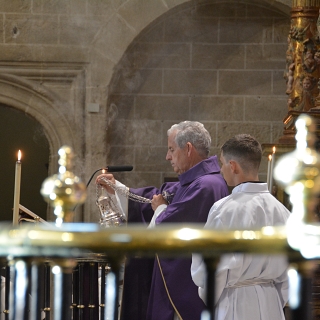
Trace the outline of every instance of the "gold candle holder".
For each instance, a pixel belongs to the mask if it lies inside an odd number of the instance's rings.
[[[75,176],[71,171],[74,154],[71,147],[64,146],[59,149],[58,153],[60,157],[58,162],[59,166],[59,173],[45,179],[42,185],[41,193],[44,198],[54,209],[54,213],[56,216],[56,225],[59,226],[64,222],[72,222],[76,205],[83,203],[86,198],[86,188],[85,184],[81,182],[79,177]]]
[[[302,247],[306,248],[310,245],[309,241],[312,236],[310,233],[311,224],[318,221],[315,210],[319,200],[318,196],[320,189],[319,185],[320,161],[320,155],[314,148],[316,137],[315,135],[316,125],[313,119],[305,113],[299,116],[296,122],[297,133],[296,134],[296,149],[280,157],[276,164],[274,172],[274,178],[284,189],[289,195],[292,206],[292,213],[288,220],[287,227],[288,241],[291,247],[301,251]]]

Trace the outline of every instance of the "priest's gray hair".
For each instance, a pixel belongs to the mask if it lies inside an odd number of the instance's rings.
[[[208,157],[210,149],[211,143],[211,137],[208,131],[207,131],[202,123],[195,121],[184,121],[174,125],[167,131],[167,136],[171,135],[171,133],[176,132],[175,141],[179,148],[184,148],[189,141],[193,145],[200,155],[204,157],[204,158]]]

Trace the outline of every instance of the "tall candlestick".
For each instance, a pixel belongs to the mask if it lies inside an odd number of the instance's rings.
[[[19,149],[18,154],[18,161],[16,162],[15,173],[15,179],[14,194],[13,213],[13,225],[16,226],[18,225],[19,213],[20,194],[21,176],[21,152]]]
[[[269,155],[268,158],[268,162],[267,177],[267,183],[268,189],[269,191],[270,179],[271,163],[272,156],[273,155]]]
[[[275,153],[276,149],[277,148],[273,147],[273,152],[271,157],[270,172],[269,186],[268,187],[270,193],[272,193],[273,179],[273,173],[275,158]]]

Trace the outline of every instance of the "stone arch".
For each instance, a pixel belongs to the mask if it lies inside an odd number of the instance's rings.
[[[105,77],[103,81],[107,87],[112,80],[113,70],[115,66],[119,63],[122,58],[124,53],[137,36],[148,26],[167,12],[173,9],[178,9],[179,6],[191,4],[191,0],[167,0],[151,2],[147,5],[140,0],[128,0],[117,8],[115,12],[105,24],[92,44],[91,49],[95,50],[99,53],[103,52],[102,56],[105,60],[106,65],[109,65],[107,73],[104,71]],[[289,15],[291,7],[291,0],[252,0],[251,2],[259,3],[272,7]],[[235,2],[230,0],[199,0],[196,4],[231,2]],[[97,64],[98,68],[95,68],[95,72],[99,73],[101,65]],[[111,29],[115,32],[110,32]]]
[[[213,153],[219,152],[219,146],[224,139],[238,129],[232,123],[238,123],[239,127],[248,125],[242,121],[245,112],[250,115],[257,105],[256,96],[257,92],[256,78],[261,79],[261,83],[265,90],[260,87],[265,103],[270,101],[281,117],[269,118],[282,129],[282,124],[277,120],[282,118],[282,93],[278,91],[271,91],[273,79],[284,81],[279,71],[285,64],[284,57],[278,48],[286,45],[287,33],[286,27],[289,20],[289,12],[285,12],[267,0],[255,0],[229,1],[231,0],[201,1],[201,6],[211,6],[210,10],[198,10],[190,1],[154,19],[132,42],[114,70],[109,87],[107,109],[107,156],[109,164],[116,164],[119,158],[126,163],[132,163],[135,169],[135,173],[119,175],[119,180],[131,186],[160,185],[164,178],[171,178],[171,172],[164,159],[156,155],[166,153],[166,130],[173,123],[187,119],[205,122],[213,138]],[[252,121],[245,130],[256,136],[262,133],[260,126],[265,125],[265,129],[273,134],[274,124]],[[232,28],[236,28],[239,17],[250,24],[244,24],[245,30],[251,30],[242,37],[236,39]],[[276,49],[276,57],[262,54],[267,44]],[[201,13],[209,21],[204,30],[202,24],[191,23],[187,21],[201,21]],[[243,79],[243,71],[252,78],[252,85],[248,87]],[[267,12],[268,23],[263,23],[257,18],[263,11]],[[173,30],[178,30],[178,41],[172,40],[169,33]],[[271,134],[257,136],[262,142]],[[245,85],[236,90],[236,82]],[[221,35],[229,41],[218,41]],[[235,80],[229,89],[231,79],[235,74]],[[256,44],[247,49],[247,42]],[[257,53],[260,60],[254,65]],[[200,61],[190,63],[194,57]],[[187,11],[186,17],[178,14]],[[259,77],[262,73],[266,76],[263,80]],[[231,15],[227,16],[230,5]],[[163,23],[166,19],[170,20],[168,24]],[[247,69],[247,61],[252,67]],[[251,93],[248,88],[256,88]],[[257,51],[257,44],[262,48]],[[225,115],[226,107],[230,109]],[[248,10],[248,6],[256,9]]]
[[[44,87],[36,83],[14,75],[0,73],[0,102],[6,105],[17,109],[32,117],[42,125],[49,144],[50,153],[49,166],[49,175],[57,172],[57,153],[60,147],[64,144],[68,145],[74,148],[76,143],[75,142],[74,134],[70,126],[70,122],[61,111],[63,107],[66,108],[66,102],[61,100],[59,97]]]

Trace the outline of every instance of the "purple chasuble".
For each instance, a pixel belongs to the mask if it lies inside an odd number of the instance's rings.
[[[165,189],[171,196],[172,200],[165,210],[156,220],[156,224],[169,223],[196,223],[205,224],[210,209],[214,202],[228,195],[228,188],[220,173],[217,157],[213,156],[199,163],[179,176],[179,182],[164,183],[160,189],[149,187],[129,190],[134,193],[152,199],[152,195],[162,193]],[[167,294],[160,271],[157,259],[130,259],[125,271],[122,312],[121,320],[173,320],[175,313]],[[190,270],[191,264],[191,255],[190,258],[171,259],[159,257],[162,270],[170,296],[176,308],[184,320],[199,320],[201,312],[205,307],[203,301],[199,298],[197,286],[193,283]],[[128,222],[142,222],[149,223],[154,213],[150,204],[142,204],[130,201],[129,203]]]

